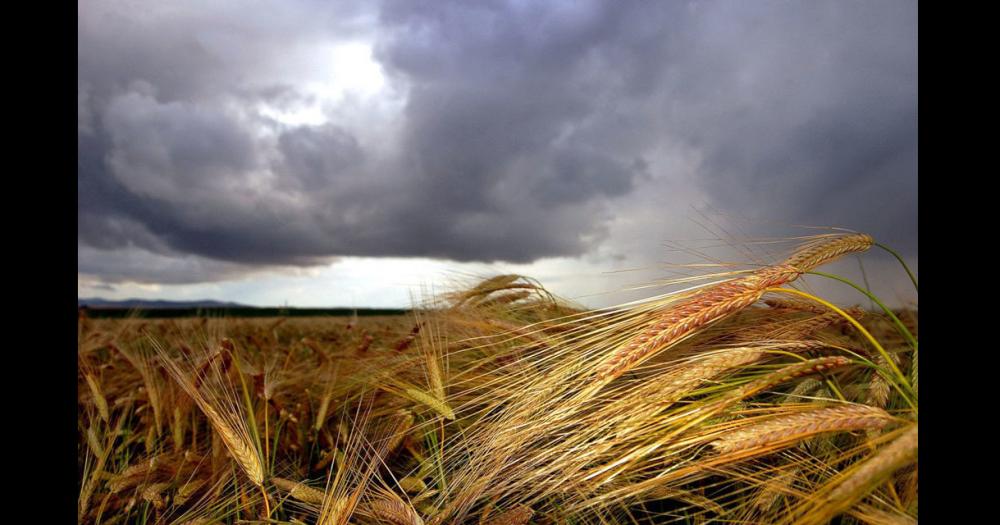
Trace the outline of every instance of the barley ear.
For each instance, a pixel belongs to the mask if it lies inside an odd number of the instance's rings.
[[[912,463],[917,459],[918,437],[918,427],[915,423],[893,441],[876,452],[873,456],[851,468],[819,489],[815,497],[806,502],[801,516],[795,520],[796,524],[815,524],[826,523],[839,514],[847,510],[891,476],[893,472]]]
[[[873,238],[866,234],[855,234],[843,235],[824,238],[805,245],[782,263],[795,268],[802,272],[808,272],[822,265],[837,259],[845,254],[862,252],[868,250],[874,243]]]
[[[320,490],[316,489],[302,483],[278,477],[272,477],[271,482],[277,487],[289,493],[290,496],[299,501],[316,505],[322,505],[324,497],[324,492]]]

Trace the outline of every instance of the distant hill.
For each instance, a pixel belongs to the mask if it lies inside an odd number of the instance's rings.
[[[253,308],[239,303],[210,300],[175,301],[163,300],[127,299],[121,300],[110,300],[99,298],[78,298],[78,306],[85,306],[89,308],[140,309],[179,309],[202,308]]]

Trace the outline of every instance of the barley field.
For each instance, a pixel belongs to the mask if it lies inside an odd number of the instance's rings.
[[[541,283],[524,276],[500,275],[423,300],[405,315],[371,317],[124,319],[79,318],[78,522],[90,524],[305,523],[309,524],[480,525],[654,523],[804,524],[838,523],[898,524],[917,522],[918,357],[917,311],[885,308],[859,284],[857,304],[835,305],[797,286],[802,274],[822,274],[822,266],[838,258],[882,248],[865,234],[826,234],[803,240],[782,258],[750,269],[694,277],[684,290],[613,308],[588,310],[551,295]]]

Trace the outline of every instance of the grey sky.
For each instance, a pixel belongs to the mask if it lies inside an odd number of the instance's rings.
[[[788,234],[790,224],[837,226],[866,231],[916,261],[917,169],[916,3],[908,1],[614,2],[435,1],[331,2],[327,1],[138,3],[92,0],[79,6],[79,268],[82,294],[113,288],[123,295],[152,285],[161,296],[183,287],[235,281],[259,287],[288,275],[308,276],[358,257],[385,258],[406,266],[407,258],[515,265],[528,271],[557,260],[565,272],[650,266],[670,258],[662,242],[704,236],[687,218],[693,209],[720,209],[724,229],[748,226],[767,235]]]

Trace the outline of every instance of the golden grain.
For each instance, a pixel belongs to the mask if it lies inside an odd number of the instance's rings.
[[[787,445],[820,433],[882,428],[891,421],[891,416],[881,409],[864,405],[849,405],[836,407],[815,409],[796,414],[768,418],[729,432],[711,444],[721,454],[763,447],[773,447],[779,445]]]
[[[306,503],[317,505],[322,505],[324,500],[325,495],[323,491],[313,488],[303,483],[285,479],[278,477],[272,477],[271,482],[277,487],[289,493],[293,498]]]

